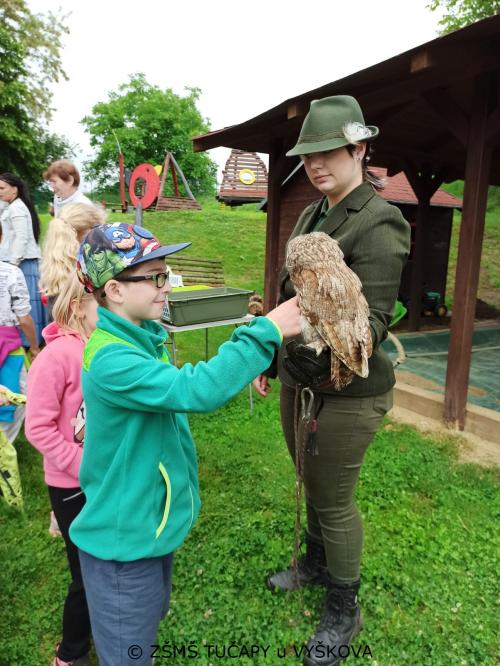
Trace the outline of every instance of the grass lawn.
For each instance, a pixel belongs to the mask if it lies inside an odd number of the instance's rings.
[[[489,666],[498,663],[498,535],[495,531],[500,511],[496,471],[458,463],[452,440],[425,438],[410,427],[400,426],[387,419],[368,451],[358,487],[358,503],[365,520],[366,534],[360,599],[366,626],[354,644],[360,663],[372,666]],[[250,417],[246,392],[214,414],[189,417],[199,453],[202,511],[197,524],[176,557],[171,613],[161,626],[159,640],[181,651],[191,645],[191,656],[154,660],[158,664],[257,664],[302,663],[296,655],[313,631],[321,610],[322,594],[318,588],[290,595],[270,594],[263,585],[266,573],[288,563],[292,552],[294,513],[294,473],[284,445],[278,414],[278,384],[268,399],[255,399],[254,414]],[[42,666],[49,663],[59,632],[64,591],[68,579],[62,540],[48,536],[49,504],[38,453],[21,436],[17,442],[25,496],[25,515],[18,515],[0,503],[0,581],[2,612],[0,616],[0,666]],[[193,241],[190,255],[223,258],[227,284],[262,291],[264,216],[247,207],[230,212],[210,203],[203,212],[146,215],[145,224],[167,242]],[[203,355],[203,331],[178,336],[181,361],[197,362]],[[210,330],[211,351],[231,333],[226,327]],[[255,656],[237,659],[223,654],[233,644],[232,654],[254,650]]]
[[[354,645],[366,655],[360,663],[383,666],[456,666],[478,664],[494,666],[497,643],[498,543],[494,531],[500,509],[494,471],[457,463],[451,443],[423,438],[412,429],[387,421],[369,450],[358,489],[359,506],[367,524],[361,598],[366,626]],[[237,663],[256,664],[300,663],[294,652],[310,634],[321,610],[322,594],[318,588],[299,595],[273,595],[264,588],[265,573],[288,563],[292,548],[294,512],[294,474],[280,433],[276,384],[271,398],[257,401],[251,418],[245,393],[215,414],[190,417],[199,456],[203,505],[200,519],[176,558],[171,614],[162,624],[159,641],[187,647],[192,640],[200,656],[196,659],[156,660],[163,664],[231,664],[235,659],[208,657],[209,645],[218,645],[219,654],[234,641],[240,646],[270,646],[266,657],[243,658]],[[0,580],[3,610],[0,621],[0,663],[4,666],[38,666],[48,664],[58,633],[67,574],[62,540],[47,535],[49,506],[38,453],[21,438],[18,447],[25,492],[25,516],[19,516],[0,506]],[[287,659],[277,659],[277,650],[287,649]]]

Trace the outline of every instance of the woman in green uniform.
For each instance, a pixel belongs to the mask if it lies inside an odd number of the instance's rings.
[[[306,553],[299,561],[297,576],[291,568],[271,575],[267,581],[269,588],[289,590],[311,583],[324,584],[327,588],[325,612],[314,637],[309,641],[305,663],[309,666],[332,666],[339,663],[338,646],[349,644],[362,625],[357,598],[360,582],[360,565],[363,541],[362,521],[355,503],[355,489],[365,453],[387,411],[392,407],[392,392],[395,380],[391,361],[380,346],[386,335],[398,294],[402,270],[410,249],[410,228],[399,210],[377,195],[375,189],[383,185],[368,169],[370,143],[378,134],[378,127],[366,126],[359,104],[351,96],[334,96],[312,102],[297,143],[286,155],[301,155],[307,176],[323,197],[302,211],[291,237],[315,231],[323,231],[339,242],[347,264],[360,278],[370,310],[369,317],[373,346],[368,378],[355,377],[351,384],[339,391],[325,383],[329,376],[330,362],[328,353],[312,358],[308,349],[300,344],[282,348],[278,358],[278,373],[281,380],[281,413],[282,425],[291,457],[295,460],[295,426],[300,416],[296,411],[296,385],[314,387],[313,415],[318,419],[314,446],[305,449],[303,471],[307,514]],[[294,288],[284,268],[280,276],[280,301],[294,296]],[[254,387],[263,397],[268,393],[270,372],[255,379]]]

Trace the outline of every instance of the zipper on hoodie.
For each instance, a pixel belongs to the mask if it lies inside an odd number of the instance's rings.
[[[191,484],[189,482],[189,486],[191,501],[191,518],[189,530],[192,527],[194,518],[194,501]]]
[[[160,461],[159,466],[159,470],[162,476],[166,486],[166,495],[164,511],[162,519],[159,525],[156,530],[156,538],[158,539],[165,527],[169,514],[170,510],[171,498],[171,482],[168,474],[166,469]]]

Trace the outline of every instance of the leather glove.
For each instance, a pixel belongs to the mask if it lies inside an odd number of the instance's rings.
[[[311,348],[294,340],[286,344],[286,355],[283,360],[284,367],[293,378],[302,385],[312,387],[319,386],[330,381],[331,367],[330,349],[326,348],[317,356],[315,351]]]

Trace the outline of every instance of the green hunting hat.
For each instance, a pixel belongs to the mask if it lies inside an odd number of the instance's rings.
[[[351,144],[373,139],[380,133],[376,126],[366,126],[361,109],[356,99],[350,96],[340,95],[312,101],[309,111],[303,123],[297,144],[285,154],[289,156],[293,156],[333,150]]]

